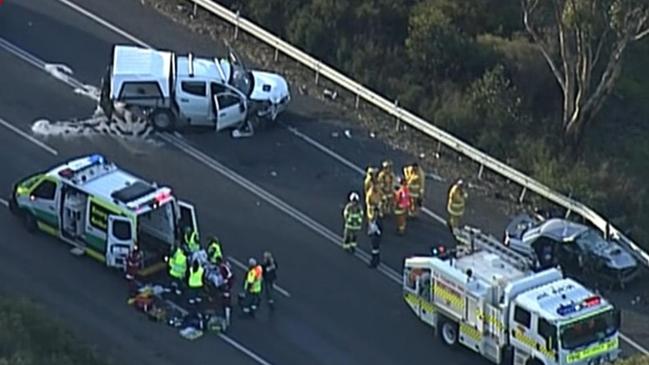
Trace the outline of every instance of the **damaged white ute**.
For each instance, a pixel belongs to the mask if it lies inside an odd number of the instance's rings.
[[[115,45],[113,51],[113,59],[102,82],[102,88],[100,105],[107,115],[112,115],[118,102],[127,109],[147,118],[157,130],[170,131],[182,126],[201,126],[213,128],[217,130],[232,129],[239,133],[243,130],[251,132],[250,120],[255,117],[262,123],[270,123],[276,120],[279,114],[285,110],[291,98],[287,81],[278,74],[247,69],[233,50],[229,48],[229,58],[200,58],[193,55],[179,56],[172,52],[148,49],[133,46]]]

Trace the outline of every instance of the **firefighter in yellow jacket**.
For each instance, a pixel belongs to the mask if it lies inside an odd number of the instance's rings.
[[[342,246],[344,250],[351,253],[355,252],[357,245],[358,232],[361,230],[363,223],[363,210],[359,200],[359,195],[355,192],[350,193],[348,202],[345,206],[343,212],[344,225],[343,242]]]
[[[448,195],[447,210],[449,215],[448,218],[448,225],[451,231],[451,232],[460,225],[460,220],[464,214],[466,201],[468,197],[468,193],[464,190],[464,183],[462,179],[459,179],[450,189]]]
[[[367,221],[369,222],[374,220],[381,216],[381,207],[382,197],[381,193],[380,188],[377,184],[373,184],[366,193],[365,196],[366,213]]]
[[[422,168],[416,163],[411,164],[403,167],[403,173],[407,183],[411,199],[410,209],[408,213],[409,217],[414,217],[417,215],[418,211],[423,205],[423,199],[425,191],[425,175]]]
[[[382,204],[380,216],[382,218],[384,215],[392,213],[394,210],[394,190],[396,186],[395,183],[395,175],[393,171],[393,166],[391,161],[387,160],[382,162],[382,167],[378,174],[378,182],[381,190],[382,198]]]
[[[371,187],[377,185],[378,180],[377,182],[378,169],[370,166],[371,167],[367,167],[364,182],[364,188],[363,190],[365,195],[368,195],[368,191],[369,191]]]

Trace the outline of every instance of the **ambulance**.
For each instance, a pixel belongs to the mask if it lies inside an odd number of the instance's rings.
[[[508,365],[597,365],[612,362],[619,357],[620,313],[609,301],[570,278],[565,278],[559,269],[553,268],[538,272],[524,269],[513,255],[503,255],[478,244],[452,255],[440,254],[444,249],[434,249],[432,256],[410,257],[405,260],[402,291],[405,301],[420,320],[433,327],[443,343],[449,346],[463,345],[494,363]]]
[[[173,244],[181,239],[181,234],[186,226],[198,230],[195,209],[191,204],[176,199],[171,188],[146,181],[122,169],[98,153],[73,159],[47,171],[38,173],[26,178],[14,185],[9,201],[10,210],[22,220],[27,230],[34,232],[39,230],[61,239],[108,266],[123,269],[130,250],[137,244],[144,256],[144,267],[139,274],[149,275],[165,267],[164,259]]]

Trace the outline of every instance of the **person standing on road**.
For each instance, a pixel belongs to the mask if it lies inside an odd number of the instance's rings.
[[[462,179],[459,179],[450,189],[448,195],[447,210],[449,215],[447,224],[453,235],[454,229],[459,227],[461,219],[464,213],[465,209],[466,200],[468,197],[468,195],[464,188],[464,183]]]
[[[195,230],[188,226],[188,227],[185,228],[184,235],[184,242],[186,246],[189,253],[194,253],[200,250],[200,246],[198,234]]]
[[[410,208],[408,213],[409,217],[416,217],[419,209],[423,205],[424,183],[423,177],[424,173],[417,163],[414,163],[403,168],[404,177],[406,179],[411,199]]]
[[[201,301],[200,294],[203,289],[204,285],[204,276],[205,272],[204,269],[198,260],[193,260],[190,270],[188,281],[188,287],[191,292],[191,296],[188,303],[193,304]]]
[[[349,200],[344,208],[343,213],[344,222],[343,247],[344,250],[351,253],[356,251],[358,232],[361,230],[363,221],[363,211],[359,202],[359,196],[355,191],[349,194]]]
[[[180,246],[177,246],[174,253],[168,261],[169,270],[169,274],[172,281],[172,284],[175,288],[175,293],[180,296],[181,292],[181,289],[183,286],[187,272],[187,257],[186,255]]]
[[[370,238],[371,244],[371,259],[369,265],[370,268],[375,268],[379,266],[380,262],[380,246],[382,231],[380,219],[377,217],[368,223],[368,231],[367,233]]]
[[[370,166],[366,168],[366,173],[364,181],[364,194],[367,195],[369,190],[372,186],[376,186],[377,182],[377,179],[378,169],[374,167]]]
[[[244,284],[244,290],[248,298],[249,305],[244,307],[244,312],[254,315],[254,313],[258,307],[260,300],[260,296],[262,289],[263,269],[254,258],[250,258],[248,262],[248,270]]]
[[[370,221],[380,217],[381,215],[380,211],[381,207],[381,193],[378,186],[374,183],[369,189],[365,196],[366,214],[367,221]]]
[[[209,261],[213,264],[217,265],[217,261],[222,260],[223,258],[222,250],[222,246],[220,242],[217,237],[212,236],[209,239],[208,247],[207,252],[209,259]]]
[[[262,265],[263,269],[263,289],[267,302],[271,307],[274,305],[274,301],[273,294],[274,286],[277,276],[277,270],[278,268],[276,260],[269,251],[264,252],[264,256]]]
[[[392,161],[386,160],[382,162],[382,167],[378,174],[378,182],[381,188],[382,196],[382,207],[381,212],[382,214],[381,219],[385,215],[392,213],[394,206],[394,191],[393,191],[396,178],[393,170],[393,166]]]
[[[126,261],[126,280],[132,281],[135,279],[137,274],[141,269],[143,265],[143,257],[142,253],[136,243],[130,251]]]
[[[223,280],[223,285],[219,288],[221,295],[221,303],[223,310],[223,314],[225,319],[228,326],[230,325],[231,311],[231,293],[234,281],[234,276],[229,263],[221,258],[218,258],[216,262]]]
[[[407,223],[407,216],[410,209],[411,199],[406,180],[405,178],[401,178],[399,187],[395,193],[395,208],[394,212],[396,220],[397,230],[397,234],[401,235],[405,234],[406,227]]]

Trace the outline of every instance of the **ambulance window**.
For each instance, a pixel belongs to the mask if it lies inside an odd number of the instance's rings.
[[[113,224],[113,234],[117,239],[125,241],[130,240],[132,236],[131,233],[131,226],[130,222],[120,221],[114,221]]]
[[[531,313],[528,311],[517,306],[516,307],[514,313],[514,321],[528,328],[532,327],[531,326]]]
[[[33,191],[32,195],[39,199],[54,200],[56,191],[56,184],[50,180],[46,180],[36,187],[37,188]]]

